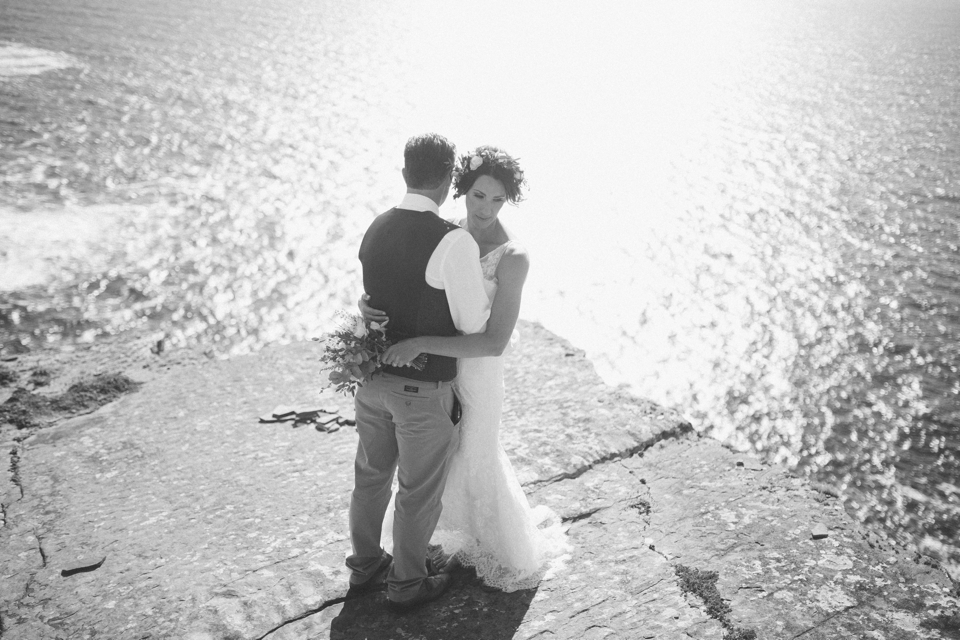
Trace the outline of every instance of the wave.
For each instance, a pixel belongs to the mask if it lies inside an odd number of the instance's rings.
[[[67,54],[29,47],[14,43],[0,44],[0,78],[7,77],[34,75],[48,71],[80,66],[78,61]]]

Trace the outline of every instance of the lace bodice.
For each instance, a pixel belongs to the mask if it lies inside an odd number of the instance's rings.
[[[483,256],[480,260],[482,272],[487,288],[487,293],[492,298],[491,292],[488,283],[493,285],[493,293],[495,293],[496,286],[498,282],[496,275],[497,268],[501,259],[511,241],[508,241]]]

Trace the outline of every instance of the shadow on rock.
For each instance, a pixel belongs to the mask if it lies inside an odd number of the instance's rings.
[[[369,638],[412,637],[427,640],[448,640],[455,637],[464,640],[510,638],[516,634],[537,592],[533,589],[509,593],[485,589],[473,574],[460,575],[448,591],[439,600],[407,613],[397,614],[387,608],[386,591],[381,591],[358,598],[348,600],[337,606],[340,610],[331,621],[329,636],[330,640],[362,640]]]

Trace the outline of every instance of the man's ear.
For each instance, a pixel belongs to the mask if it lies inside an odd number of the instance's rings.
[[[408,183],[407,178],[407,172],[406,167],[403,167],[401,171],[405,184]]]

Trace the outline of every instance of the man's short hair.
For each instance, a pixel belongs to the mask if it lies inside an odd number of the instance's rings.
[[[440,186],[454,166],[456,151],[455,146],[444,137],[434,133],[427,133],[411,137],[407,142],[404,150],[405,176],[407,187],[414,189],[434,189]]]

